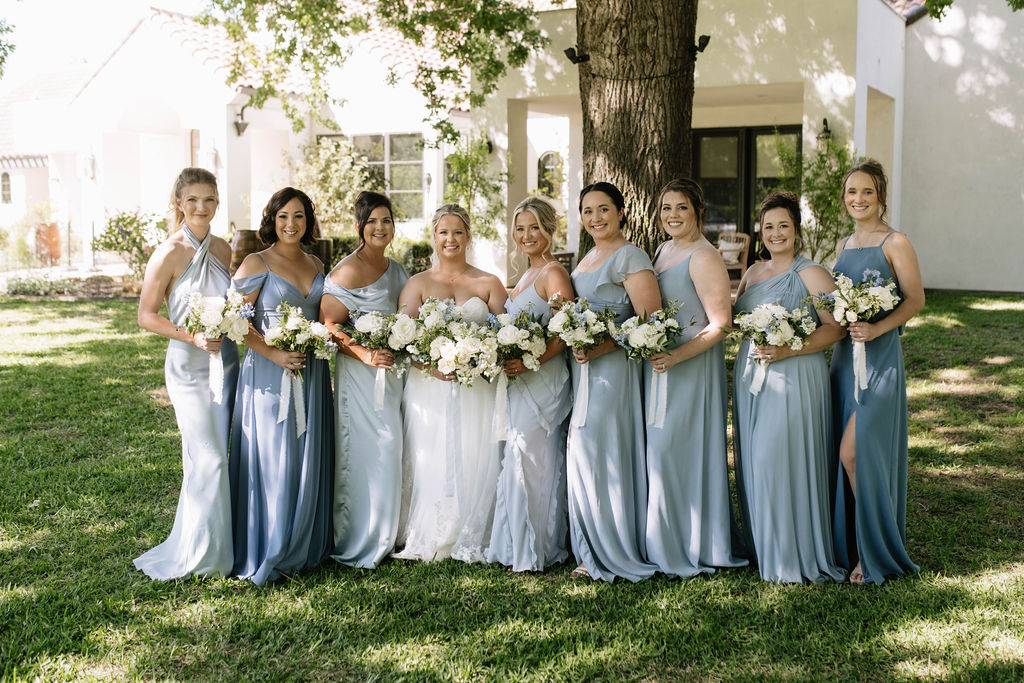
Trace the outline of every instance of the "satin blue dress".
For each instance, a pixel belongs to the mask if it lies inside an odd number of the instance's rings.
[[[583,565],[592,578],[611,582],[618,576],[634,582],[651,577],[657,568],[645,560],[646,513],[647,495],[643,403],[641,394],[642,370],[639,362],[628,359],[620,348],[589,362],[587,419],[582,426],[576,426],[576,417],[571,418],[567,448],[567,481],[571,546],[576,560]],[[586,298],[595,311],[607,306],[614,310],[616,322],[621,323],[635,314],[622,282],[626,275],[653,269],[647,254],[634,245],[623,245],[593,273],[574,271],[572,278],[577,296]],[[582,373],[579,363],[571,362],[576,414],[582,407],[578,398]]]
[[[210,354],[188,343],[170,339],[164,364],[166,385],[182,438],[183,480],[173,527],[167,540],[134,560],[135,566],[153,579],[165,580],[194,575],[226,576],[230,571],[232,563],[231,519],[228,480],[228,437],[238,370],[237,347],[229,339],[223,339],[220,354],[224,369],[222,391],[219,402],[215,402],[209,384]],[[168,317],[175,325],[184,326],[189,296],[196,291],[206,296],[224,296],[231,280],[223,263],[210,253],[211,234],[200,242],[186,225],[181,228],[196,254],[173,286],[168,297]]]
[[[235,554],[232,574],[260,585],[278,579],[281,572],[288,574],[317,565],[329,552],[333,543],[331,527],[334,474],[334,419],[329,363],[307,354],[304,369],[300,371],[304,393],[305,432],[299,437],[293,398],[283,421],[277,422],[282,398],[282,368],[250,349],[242,360],[231,435],[230,464]],[[294,283],[269,271],[234,280],[234,287],[245,294],[259,290],[252,325],[261,333],[278,323],[281,316],[275,310],[281,301],[300,308],[307,320],[317,320],[325,276],[318,274],[305,297]]]
[[[508,383],[508,431],[498,483],[494,521],[486,560],[509,566],[515,571],[540,571],[567,558],[567,525],[565,468],[566,420],[572,407],[569,370],[563,353],[542,364],[538,370],[524,373]],[[506,311],[514,316],[526,309],[546,327],[551,315],[550,306],[531,285],[506,304]]]
[[[919,571],[907,554],[905,532],[908,468],[908,421],[904,362],[899,327],[865,343],[868,388],[859,392],[859,404],[855,398],[851,339],[847,337],[838,342],[832,357],[831,380],[836,432],[836,447],[851,416],[856,412],[856,502],[844,468],[838,467],[834,528],[837,558],[840,564],[851,570],[860,560],[865,582],[882,584],[887,576]],[[879,270],[883,281],[896,279],[880,246],[843,249],[835,263],[834,272],[847,275],[855,283],[863,282],[865,269]],[[872,322],[885,318],[892,311],[883,311]]]
[[[403,434],[401,405],[404,379],[392,372],[384,373],[385,389],[383,410],[376,410],[374,397],[377,369],[340,352],[336,358],[335,383],[335,467],[333,521],[334,529],[332,558],[343,564],[363,568],[375,568],[393,548],[397,533],[401,506]],[[388,315],[396,313],[399,295],[408,278],[404,267],[389,258],[387,269],[376,281],[364,287],[348,289],[326,279],[323,294],[333,296],[352,313],[373,311]]]
[[[746,538],[763,579],[774,582],[843,581],[846,575],[835,560],[831,527],[831,484],[834,480],[832,420],[827,367],[823,352],[791,357],[769,364],[763,386],[758,395],[749,393],[755,369],[750,353],[751,341],[746,339],[741,343],[734,366],[734,440],[740,509]],[[777,303],[790,310],[803,306],[801,300],[810,295],[798,272],[817,264],[798,254],[789,271],[749,286],[734,304],[736,312],[749,312],[762,303]],[[808,309],[817,322],[814,308]]]
[[[649,490],[646,529],[647,559],[668,576],[689,577],[701,573],[713,573],[716,567],[746,566],[747,561],[733,555],[732,536],[735,527],[728,484],[726,430],[728,395],[723,341],[701,353],[675,365],[664,374],[667,385],[665,419],[660,429],[652,418],[651,388],[656,375],[649,362],[644,362],[644,396],[647,400],[646,453]],[[675,348],[689,341],[708,325],[709,321],[690,274],[691,256],[657,275],[664,305],[676,300],[682,307],[675,317],[682,330],[681,337],[670,346]]]

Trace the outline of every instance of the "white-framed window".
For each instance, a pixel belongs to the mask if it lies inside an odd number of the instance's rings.
[[[422,219],[424,215],[423,145],[421,133],[392,133],[388,134],[376,134],[354,135],[350,138],[354,151],[368,159],[375,189],[384,191],[391,199],[398,220]]]
[[[11,182],[10,174],[7,172],[3,172],[0,176],[0,202],[7,204],[12,203]]]
[[[561,154],[556,151],[547,151],[538,158],[537,181],[538,190],[546,196],[552,199],[562,199],[563,185],[565,179],[564,166]]]

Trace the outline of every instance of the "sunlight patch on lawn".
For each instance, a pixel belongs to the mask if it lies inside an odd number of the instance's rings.
[[[959,320],[955,315],[951,314],[925,313],[921,313],[909,322],[907,326],[912,328],[931,324],[947,328],[964,327],[964,323]]]
[[[1005,365],[1014,362],[1012,358],[1005,356],[998,356],[996,357],[990,357],[982,359],[982,362],[988,365]]]
[[[991,299],[978,301],[971,304],[968,307],[974,310],[993,311],[1024,311],[1024,297],[1016,300],[1008,299]]]
[[[975,371],[971,369],[949,368],[936,370],[932,373],[935,380],[921,381],[907,384],[907,399],[933,399],[936,395],[943,396],[960,397],[993,395],[1004,400],[1012,401],[1019,392],[1019,388],[999,383],[990,382],[986,383],[974,378]],[[915,417],[920,414],[916,412]]]

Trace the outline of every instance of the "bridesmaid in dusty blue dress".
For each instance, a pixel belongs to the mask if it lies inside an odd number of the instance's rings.
[[[288,187],[274,194],[264,210],[259,237],[271,247],[246,257],[236,273],[233,285],[255,305],[255,315],[246,342],[248,350],[242,362],[232,428],[230,469],[234,518],[234,574],[260,585],[321,562],[332,546],[331,518],[334,470],[333,409],[328,362],[307,354],[290,352],[267,345],[261,336],[282,317],[276,310],[281,301],[300,308],[308,321],[318,318],[324,279],[321,261],[301,251],[300,245],[316,243],[316,218],[311,201],[303,192]],[[293,396],[284,372],[300,374],[304,396]],[[304,413],[304,420],[300,424],[296,416]],[[280,409],[286,399],[287,410]]]
[[[564,343],[556,337],[549,342],[538,371],[529,371],[519,358],[505,363],[506,374],[515,380],[508,383],[508,430],[498,487],[494,520],[487,560],[508,566],[514,571],[538,571],[568,558],[565,465],[566,421],[572,405]],[[513,316],[526,309],[546,326],[551,316],[550,298],[573,299],[570,275],[552,254],[551,249],[557,218],[555,210],[544,200],[532,196],[520,202],[513,212],[512,233],[517,246],[529,259],[529,268],[524,272],[506,304],[506,311]]]
[[[610,338],[586,353],[574,350],[573,383],[576,392],[567,446],[567,479],[571,547],[579,565],[572,575],[611,581],[619,577],[635,582],[651,576],[657,568],[644,560],[647,490],[643,406],[641,395],[642,370],[639,362],[629,360]],[[581,261],[571,277],[578,297],[585,297],[594,309],[611,308],[619,324],[638,312],[653,312],[661,309],[661,296],[649,257],[623,237],[624,199],[620,191],[609,183],[601,182],[586,186],[581,193],[580,208],[582,223],[596,244]],[[586,378],[589,397],[585,405],[580,399],[580,383]],[[581,371],[582,363],[588,363],[587,373]]]
[[[229,285],[230,245],[210,233],[210,226],[219,202],[215,175],[203,169],[187,167],[177,178],[172,195],[176,233],[157,248],[147,266],[137,316],[140,326],[170,339],[164,367],[167,387],[182,437],[183,481],[173,527],[169,539],[134,560],[135,566],[154,579],[165,580],[193,575],[225,576],[230,572],[232,561],[231,523],[228,484],[228,436],[238,368],[236,346],[230,341],[190,334],[183,325],[189,297],[195,290],[207,296],[223,296]],[[224,368],[221,395],[214,397],[209,381],[210,354],[219,354]],[[167,300],[168,319],[160,315],[160,305]]]
[[[648,560],[669,576],[685,577],[714,572],[716,567],[744,567],[748,562],[733,555],[732,538],[735,529],[728,483],[726,429],[728,399],[723,341],[731,325],[731,297],[729,276],[719,252],[703,235],[704,199],[700,185],[689,179],[673,180],[662,189],[658,202],[661,225],[671,239],[659,247],[654,263],[664,306],[675,300],[683,306],[676,316],[683,333],[669,352],[655,355],[644,366],[644,390],[647,437],[646,452],[649,487],[646,538]]]
[[[741,342],[734,368],[734,438],[737,466],[737,485],[746,538],[763,579],[774,582],[843,581],[846,574],[835,561],[830,521],[832,431],[827,368],[823,350],[842,336],[843,331],[827,311],[811,309],[819,326],[805,341],[803,349],[794,352],[787,346],[760,346],[752,349],[749,339]],[[761,236],[769,259],[752,265],[740,283],[735,309],[747,313],[762,303],[777,303],[790,310],[802,307],[803,298],[835,290],[834,282],[827,270],[798,254],[800,246],[799,199],[791,193],[773,192],[762,202],[760,218]],[[768,364],[763,386],[755,396],[751,391],[756,358]]]
[[[840,434],[839,453],[843,468],[838,478],[835,517],[835,536],[838,562],[849,569],[851,583],[882,583],[886,576],[918,571],[918,567],[910,560],[905,547],[905,522],[908,461],[907,442],[907,408],[904,365],[900,337],[903,324],[924,308],[925,296],[916,254],[908,239],[884,223],[887,181],[882,167],[876,161],[868,160],[853,167],[844,178],[844,206],[857,225],[854,235],[840,242],[835,269],[857,283],[863,281],[866,270],[877,270],[884,281],[893,278],[903,301],[892,311],[881,313],[869,322],[850,323],[849,337],[839,342],[833,355],[831,373],[836,430]],[[852,342],[865,342],[868,386],[855,397]]]
[[[371,350],[355,344],[341,328],[355,311],[394,314],[397,310],[399,295],[408,278],[403,266],[385,256],[385,250],[395,236],[390,199],[376,192],[361,192],[355,203],[355,225],[359,240],[359,247],[339,263],[328,277],[321,302],[321,318],[335,336],[341,351],[336,360],[335,383],[335,457],[333,558],[340,563],[361,568],[375,568],[393,548],[397,534],[401,504],[403,431],[401,407],[403,384],[401,376],[385,371],[394,364],[394,354],[387,350]],[[382,408],[378,410],[374,387],[379,373],[383,382]]]

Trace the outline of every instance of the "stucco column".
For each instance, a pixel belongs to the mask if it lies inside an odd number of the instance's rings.
[[[528,189],[528,160],[529,152],[528,145],[527,122],[529,105],[525,100],[509,99],[507,103],[507,171],[509,175],[507,186],[507,214],[505,224],[507,247],[505,257],[506,284],[514,284],[509,280],[516,275],[512,264],[515,257],[515,244],[509,227],[513,210],[518,202],[526,197]]]

